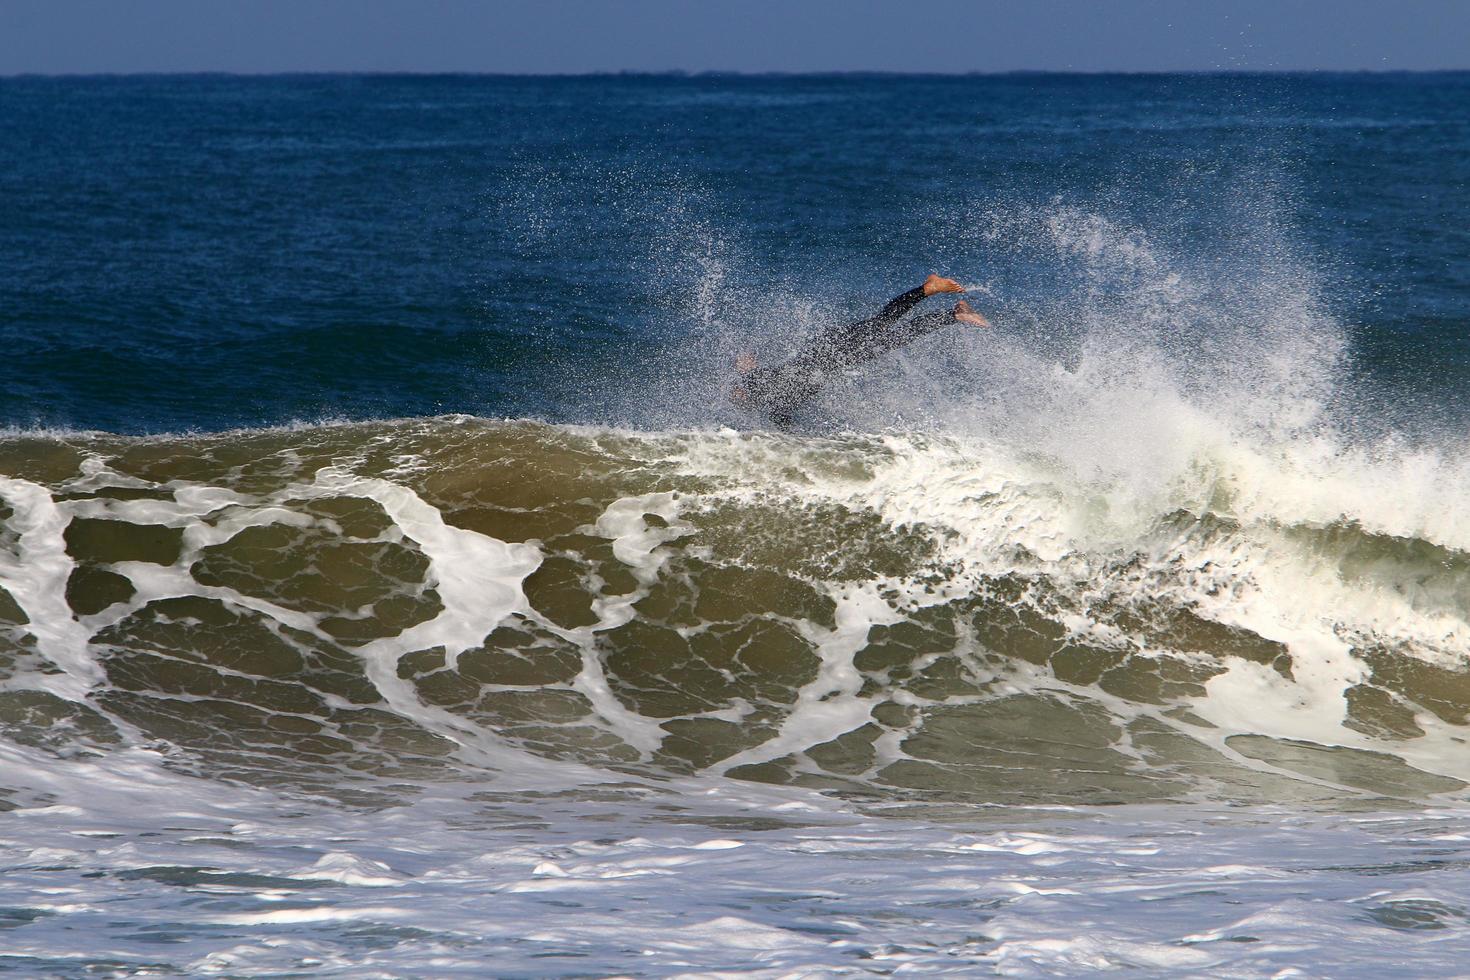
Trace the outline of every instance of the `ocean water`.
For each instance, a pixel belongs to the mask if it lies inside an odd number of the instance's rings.
[[[280,976],[1067,975],[1096,970],[1234,977],[1460,975],[1470,951],[1470,74],[1423,75],[864,77],[176,77],[0,80],[0,970],[26,976]],[[826,324],[862,316],[933,271],[957,277],[994,328],[952,327],[838,379],[785,431],[725,399],[739,352],[773,363]]]

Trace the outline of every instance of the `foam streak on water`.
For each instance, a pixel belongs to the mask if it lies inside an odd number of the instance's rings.
[[[1197,809],[1185,823],[1172,811],[1135,806],[1100,814],[1068,809],[971,815],[959,826],[859,816],[800,792],[706,782],[608,786],[593,798],[534,786],[437,785],[408,805],[367,813],[282,801],[267,791],[165,778],[145,755],[134,751],[75,766],[51,791],[72,802],[10,812],[0,846],[6,881],[6,946],[0,964],[23,975],[148,972],[255,977],[302,971],[324,976],[482,975],[488,962],[503,976],[599,974],[668,975],[738,971],[758,976],[989,971],[1008,976],[1052,976],[1099,969],[1263,977],[1296,967],[1309,975],[1349,975],[1387,950],[1425,975],[1453,975],[1467,954],[1463,867],[1470,858],[1470,821],[1459,811],[1360,817],[1310,815],[1269,807],[1249,812]],[[6,750],[0,779],[43,761]]]

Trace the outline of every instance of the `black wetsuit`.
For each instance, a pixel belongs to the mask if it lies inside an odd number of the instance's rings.
[[[790,425],[792,413],[814,397],[833,374],[868,361],[941,327],[957,322],[951,310],[921,315],[901,324],[899,320],[925,298],[923,287],[917,287],[893,299],[874,317],[824,330],[802,351],[780,365],[757,368],[746,374],[736,388],[743,389],[747,403],[763,412],[779,425]]]

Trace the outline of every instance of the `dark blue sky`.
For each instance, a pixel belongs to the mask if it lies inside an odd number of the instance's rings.
[[[884,0],[283,0],[0,0],[0,74],[167,71],[418,71],[549,72],[703,70],[765,71],[1256,70],[1470,68],[1470,0]]]

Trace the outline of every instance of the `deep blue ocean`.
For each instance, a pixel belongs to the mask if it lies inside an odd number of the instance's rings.
[[[1146,976],[1457,976],[1470,953],[1470,74],[927,77],[170,77],[0,78],[0,974],[55,977],[1071,976],[1110,969]],[[782,429],[731,400],[741,354],[771,367],[826,328],[867,315],[934,272],[954,278],[992,325],[951,323],[880,357],[836,371]]]
[[[1470,74],[1423,75],[863,77],[395,77],[391,76],[10,78],[0,81],[0,421],[12,425],[141,432],[448,413],[643,422],[629,387],[670,382],[717,318],[746,333],[810,329],[826,307],[834,318],[855,317],[935,269],[987,287],[986,306],[1000,324],[1024,331],[1074,321],[1079,285],[1052,253],[995,233],[994,210],[1075,208],[1147,240],[1178,266],[1206,270],[1211,290],[1290,259],[1320,307],[1349,333],[1352,366],[1433,414],[1459,403],[1470,362]],[[810,320],[789,327],[792,295],[806,303]],[[719,414],[704,404],[679,421],[709,424]]]

